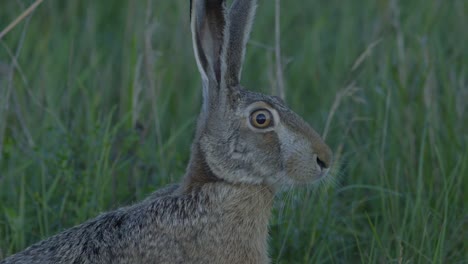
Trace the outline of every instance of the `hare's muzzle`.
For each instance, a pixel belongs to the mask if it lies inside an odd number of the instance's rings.
[[[315,162],[318,169],[322,174],[322,176],[326,173],[331,166],[332,164],[332,152],[328,145],[320,139],[319,141],[314,143],[313,146],[314,152],[316,153]]]
[[[325,145],[317,154],[316,161],[317,165],[322,171],[330,168],[332,161],[332,153],[329,147]]]

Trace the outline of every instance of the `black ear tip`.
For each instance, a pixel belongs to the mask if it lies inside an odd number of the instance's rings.
[[[190,0],[189,5],[189,16],[191,22],[192,8],[192,0]]]

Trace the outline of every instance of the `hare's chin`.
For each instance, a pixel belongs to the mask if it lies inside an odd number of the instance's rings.
[[[312,185],[316,183],[320,182],[324,180],[328,177],[329,173],[328,174],[328,169],[327,169],[317,173],[314,173],[308,177],[307,176],[293,177],[288,177],[288,181],[287,184],[290,184],[295,186]]]

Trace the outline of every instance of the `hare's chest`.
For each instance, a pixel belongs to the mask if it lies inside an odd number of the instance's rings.
[[[250,223],[244,223],[236,221],[232,223],[228,223],[220,221],[209,226],[205,226],[196,237],[196,248],[193,243],[191,246],[196,250],[191,252],[191,259],[197,259],[196,263],[269,263],[267,239],[267,224],[263,227],[256,227]]]

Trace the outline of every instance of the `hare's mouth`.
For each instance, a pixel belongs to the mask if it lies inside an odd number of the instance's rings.
[[[329,177],[330,173],[329,172],[330,169],[328,167],[327,169],[323,169],[319,174],[319,178],[321,181],[321,179]]]
[[[314,184],[317,182],[321,181],[328,176],[328,172],[324,171],[319,172],[315,170],[311,171],[302,173],[290,174],[287,175],[286,184],[290,185],[299,186]]]

